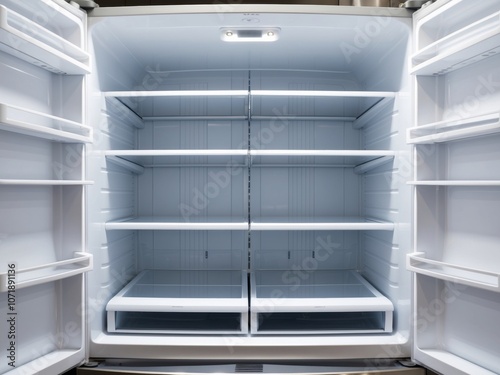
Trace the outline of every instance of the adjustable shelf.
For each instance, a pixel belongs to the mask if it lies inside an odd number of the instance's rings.
[[[465,186],[478,187],[485,186],[483,187],[494,186],[500,186],[500,180],[428,180],[424,181],[410,181],[406,184],[417,186]]]
[[[108,332],[140,333],[214,334],[240,334],[248,332],[248,294],[247,275],[246,271],[208,270],[145,270],[140,273],[115,296],[108,303],[106,307],[107,312]]]
[[[73,258],[49,263],[37,266],[30,267],[22,269],[16,269],[15,278],[15,285],[16,289],[20,289],[70,277],[92,270],[93,266],[91,254],[80,252],[76,252]],[[9,281],[9,275],[7,271],[0,273],[0,292],[4,292],[8,291]]]
[[[493,113],[464,119],[447,121],[441,121],[425,125],[409,128],[407,131],[407,142],[411,144],[431,144],[451,141],[496,133],[500,133],[500,113]]]
[[[377,230],[390,231],[394,230],[394,223],[369,218],[357,217],[319,217],[268,217],[252,218],[250,226],[251,230],[259,231],[268,230],[355,230]]]
[[[250,150],[252,166],[259,167],[279,166],[290,167],[300,166],[315,167],[336,167],[355,168],[355,172],[360,173],[364,173],[370,170],[393,160],[395,155],[395,151],[375,150]]]
[[[412,58],[413,66],[412,73],[416,75],[441,75],[477,62],[500,52],[500,12],[497,12],[450,34],[419,50]]]
[[[85,125],[58,117],[19,107],[0,103],[0,129],[27,135],[62,142],[92,142],[92,129]]]
[[[385,106],[388,98],[392,100],[396,94],[393,92],[369,91],[336,91],[292,90],[250,90],[250,98],[269,97],[278,97],[289,98],[298,97],[322,99],[327,100],[329,113],[318,117],[330,117],[352,121],[359,119],[366,113],[372,110],[379,106]],[[274,113],[256,113],[255,115],[268,117],[269,116],[280,119],[282,117]],[[292,113],[288,114],[282,114],[288,117],[297,117]],[[252,114],[253,119],[259,119]]]
[[[500,290],[500,273],[487,271],[458,265],[451,263],[426,258],[424,252],[417,252],[407,255],[407,269],[414,272],[444,280],[474,287],[499,292]]]
[[[251,299],[250,303],[251,319],[251,332],[255,334],[332,334],[392,332],[392,316],[394,308],[390,300],[385,297],[357,272],[348,270],[318,270],[307,273],[307,277],[301,277],[292,271],[276,270],[269,271],[256,271],[251,274]]]
[[[212,120],[216,119],[235,120],[244,120],[248,118],[246,111],[248,107],[247,103],[249,92],[248,90],[160,90],[156,91],[114,91],[102,92],[106,98],[115,98],[126,106],[132,109],[144,120]],[[188,115],[184,116],[179,112],[179,101],[183,98],[203,98],[208,100],[206,107],[207,112],[196,116]],[[227,100],[232,98],[238,98],[239,107],[242,113],[233,114],[228,116],[221,116],[217,109],[222,105],[227,104]],[[162,112],[157,110],[154,114],[148,110],[154,104],[155,108],[162,108]]]
[[[68,74],[81,75],[90,73],[89,62],[89,55],[83,49],[59,36],[25,17],[9,9],[0,4],[0,50],[19,58],[32,64],[57,74]]]
[[[203,217],[191,216],[186,218],[180,217],[133,217],[107,222],[105,225],[106,230],[248,230],[248,222],[246,218],[242,217]]]
[[[223,167],[239,165],[246,165],[246,161],[248,153],[248,150],[203,150],[198,149],[194,150],[114,150],[105,152],[107,159],[124,167],[136,173],[142,173],[143,169],[150,167],[205,166],[223,166]]]

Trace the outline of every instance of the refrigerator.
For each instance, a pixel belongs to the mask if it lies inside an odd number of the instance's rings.
[[[0,374],[57,374],[82,364],[79,373],[209,373],[352,374],[381,373],[416,375],[426,372],[414,363],[444,375],[500,373],[500,35],[500,1],[439,0],[415,12],[400,8],[386,8],[217,2],[213,4],[103,8],[86,12],[63,0],[0,1]]]

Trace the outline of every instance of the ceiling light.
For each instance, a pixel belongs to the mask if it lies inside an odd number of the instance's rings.
[[[273,42],[279,39],[280,28],[247,28],[243,27],[241,28],[224,28],[220,29],[221,33],[221,40],[228,42]]]

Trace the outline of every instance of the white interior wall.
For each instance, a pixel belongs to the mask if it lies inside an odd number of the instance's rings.
[[[242,69],[246,68],[328,70],[317,77],[291,81],[288,73],[254,73],[255,88],[318,89],[339,90],[343,89],[402,90],[402,99],[396,99],[395,107],[383,113],[366,129],[359,131],[349,128],[349,124],[315,122],[314,126],[307,121],[292,123],[269,143],[258,144],[263,148],[390,149],[405,150],[403,129],[408,121],[407,82],[403,82],[409,23],[406,19],[391,21],[369,44],[347,59],[341,48],[346,43],[355,46],[353,29],[370,27],[370,21],[361,17],[328,19],[321,16],[308,16],[294,28],[280,15],[265,17],[290,28],[290,33],[281,45],[268,46],[260,45],[228,47],[220,44],[216,37],[211,45],[204,36],[216,31],[222,21],[193,15],[192,23],[210,23],[207,27],[193,28],[187,34],[177,15],[154,19],[150,17],[134,17],[134,21],[117,18],[96,24],[94,31],[99,77],[94,83],[94,90],[194,89],[238,87],[245,83],[243,78],[228,80],[229,86],[216,74],[209,73],[204,80],[210,84],[200,85],[199,73],[185,85],[170,84],[171,72],[177,69]],[[363,177],[355,176],[350,169],[322,168],[252,168],[252,185],[261,187],[252,193],[252,214],[310,215],[356,215],[363,214],[397,222],[396,232],[372,233],[253,233],[252,243],[256,251],[253,265],[271,261],[278,267],[282,266],[282,257],[291,249],[297,252],[291,263],[310,256],[309,250],[319,236],[331,235],[341,243],[341,248],[351,250],[348,254],[335,254],[327,268],[360,268],[373,284],[396,303],[396,315],[407,316],[410,291],[406,280],[401,280],[404,270],[404,256],[409,247],[409,194],[396,170],[408,167],[402,161],[402,165],[388,164]],[[106,249],[97,259],[101,269],[97,272],[103,295],[110,294],[117,286],[110,287],[114,269],[132,269],[135,265],[134,240],[147,251],[137,253],[139,269],[165,264],[165,268],[191,261],[182,259],[182,253],[168,253],[173,244],[182,243],[197,257],[206,249],[219,244],[206,239],[207,233],[199,233],[199,243],[193,245],[189,234],[140,232],[138,240],[131,232],[122,232],[128,240],[119,237],[110,242],[124,247],[124,251],[108,249],[105,241],[98,245]],[[183,190],[179,183],[179,173],[185,173],[185,187],[198,188],[207,182],[207,169],[181,172],[174,167],[148,171],[136,181],[134,177],[110,167],[107,173],[120,175],[121,182],[115,186],[133,186],[125,193],[128,197],[103,205],[104,218],[95,219],[101,223],[129,212],[174,214],[183,198],[167,196],[162,207],[155,207],[148,195]],[[211,124],[201,123],[155,121],[146,123],[146,128],[138,131],[139,148],[161,147],[166,148],[237,148],[240,134],[245,142],[245,123],[232,123],[229,137],[228,124],[219,124],[210,138]],[[195,109],[201,114],[220,115],[214,108],[240,115],[241,101],[228,108],[216,102],[204,102],[197,99],[190,101],[178,101],[167,105],[177,114],[186,114]],[[328,113],[328,106],[322,105],[316,110],[308,99],[293,98],[274,102],[255,100],[253,109],[270,111],[274,108],[300,108],[303,114]],[[111,137],[99,148],[105,150],[107,141],[113,148],[135,148],[135,143],[129,135],[123,137],[129,141],[122,144],[104,131],[105,137]],[[149,107],[150,115],[165,115],[170,113],[162,103]],[[232,196],[239,197],[244,184],[241,178],[231,183]],[[240,243],[239,235],[220,233],[226,244]],[[263,121],[252,124],[252,131],[261,132],[270,125]],[[149,43],[143,43],[146,31],[145,25],[158,27],[158,33],[148,33]],[[311,185],[302,188],[301,181],[313,181],[314,194],[310,194]],[[161,181],[161,189],[151,192],[156,181]],[[398,327],[405,332],[410,322],[403,322]],[[135,199],[130,194],[136,194],[138,200],[131,209],[130,201]],[[245,205],[229,212],[245,212]],[[335,77],[326,81],[323,74],[331,75]],[[357,256],[361,243],[363,256]],[[309,197],[310,201],[303,201],[300,197]],[[192,134],[198,134],[194,144]]]

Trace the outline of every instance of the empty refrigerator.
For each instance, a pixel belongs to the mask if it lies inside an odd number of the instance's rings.
[[[421,369],[406,370],[394,361],[409,358],[444,374],[499,374],[496,318],[500,301],[498,291],[499,118],[498,113],[498,3],[494,1],[439,0],[412,15],[408,10],[300,5],[202,5],[95,9],[88,14],[60,0],[39,0],[29,4],[0,0],[0,255],[0,306],[3,316],[16,316],[14,325],[1,325],[0,338],[14,359],[0,363],[0,372],[56,374],[81,363],[99,361],[96,371],[113,370],[170,372],[342,372],[394,371],[421,374]],[[221,367],[175,367],[184,364],[204,365],[216,361]],[[15,332],[14,345],[7,337]]]

